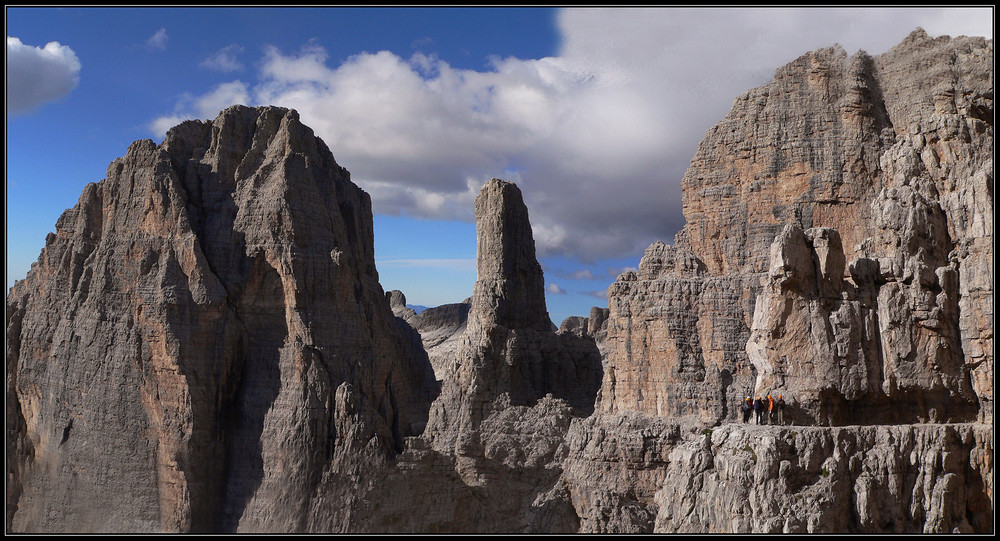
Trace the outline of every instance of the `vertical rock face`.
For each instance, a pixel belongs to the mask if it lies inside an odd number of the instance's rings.
[[[421,432],[435,387],[427,358],[395,323],[374,269],[370,201],[293,111],[277,108],[231,107],[210,123],[190,121],[171,129],[162,145],[140,140],[109,167],[106,180],[87,186],[77,205],[62,216],[35,266],[8,294],[8,382],[16,423],[12,437],[20,448],[13,460],[16,488],[8,496],[8,522],[17,531],[165,531],[298,530],[332,469],[389,455],[401,448],[405,436]]]
[[[606,358],[607,326],[608,308],[591,307],[590,317],[572,316],[568,317],[561,323],[557,332],[566,343],[574,342],[589,349],[591,340],[600,353],[602,361]],[[569,336],[578,338],[583,340],[575,340]]]
[[[470,311],[470,325],[478,327],[499,327],[547,332],[552,330],[552,323],[545,306],[544,279],[541,267],[535,256],[534,242],[527,210],[517,185],[494,179],[483,186],[475,201],[477,237],[477,281],[475,285],[473,303],[475,310]]]
[[[624,273],[609,291],[609,350],[601,401],[606,411],[637,411],[671,415],[698,414],[706,419],[732,417],[743,392],[791,394],[802,421],[837,424],[992,419],[992,262],[993,106],[992,42],[981,38],[931,38],[919,29],[894,49],[874,59],[862,51],[850,58],[839,46],[812,52],[776,71],[774,81],[738,97],[729,116],[706,134],[682,182],[686,223],[673,248],[653,244],[642,259],[639,273]],[[706,305],[705,288],[711,282],[722,295]],[[721,363],[708,354],[714,349],[724,351]],[[682,382],[703,382],[699,390]]]
[[[867,259],[855,260],[846,275],[843,251],[836,230],[815,227],[804,232],[788,224],[772,245],[768,284],[759,296],[747,352],[758,373],[758,384],[773,394],[797,397],[792,416],[803,422],[817,421],[822,424],[846,424],[940,422],[954,422],[975,418],[979,403],[970,385],[968,371],[950,350],[960,350],[956,334],[928,334],[921,338],[894,335],[890,324],[906,317],[904,295],[896,288],[889,288],[877,275],[877,263]],[[957,323],[955,310],[938,312],[937,317]],[[899,362],[901,350],[911,359]]]
[[[588,321],[588,326],[587,333],[600,339],[602,332],[606,335],[607,327],[607,323],[609,312],[609,308],[592,307]]]
[[[888,362],[907,367],[927,362],[961,367],[969,371],[973,390],[980,402],[980,419],[992,423],[993,397],[993,277],[994,241],[993,218],[994,146],[994,60],[993,41],[980,38],[931,39],[919,29],[894,49],[878,58],[877,67],[882,76],[888,111],[898,134],[895,142],[880,159],[886,182],[871,207],[877,213],[875,242],[871,257],[876,258],[887,283],[880,293],[880,299],[894,298],[901,306],[898,314],[879,321],[885,328],[883,342],[893,341],[903,347],[892,348]],[[905,339],[917,343],[916,354],[908,354],[902,343]],[[905,380],[888,385],[902,387],[913,385]],[[934,346],[943,352],[928,353]]]
[[[420,438],[411,438],[395,466],[377,480],[363,500],[368,504],[366,519],[356,527],[364,531],[533,532],[576,532],[579,522],[560,474],[567,447],[562,443],[573,419],[592,411],[601,376],[601,358],[593,337],[568,332],[557,335],[546,310],[542,269],[536,259],[527,210],[516,185],[495,179],[484,186],[476,200],[478,277],[467,310],[468,315],[459,345],[440,367],[441,391],[431,408],[427,429]],[[432,317],[451,321],[450,307]]]
[[[508,531],[527,532],[576,531],[577,519],[560,479],[560,463],[566,452],[561,443],[574,415],[592,411],[601,375],[601,358],[593,339],[568,333],[557,335],[545,307],[543,274],[534,254],[534,245],[526,208],[516,185],[495,179],[484,185],[476,201],[478,274],[461,343],[439,377],[443,380],[440,395],[432,405],[427,428],[421,439],[427,450],[415,449],[413,458],[402,467],[421,472],[420,464],[448,463],[452,467],[419,484],[439,486],[425,501],[460,501],[457,507],[435,505],[425,511],[426,502],[411,500],[418,516],[426,516],[436,530],[474,532]],[[388,511],[386,502],[376,507],[377,515]],[[426,531],[426,526],[416,526],[407,531]],[[399,490],[386,488],[384,493],[393,494]]]
[[[588,336],[593,337],[600,347],[606,338],[607,327],[608,308],[591,307],[590,317],[575,316],[571,316],[567,318],[561,323],[557,332],[562,333],[571,333],[581,336]]]
[[[688,250],[655,243],[646,250],[637,272],[625,272],[609,290],[608,351],[607,367],[602,385],[600,407],[606,414],[632,411],[659,416],[693,416],[709,423],[725,418],[742,397],[738,395],[753,386],[753,376],[744,349],[749,330],[743,317],[751,300],[742,277],[710,277],[703,263]]]
[[[805,228],[830,224],[858,224],[869,220],[868,204],[877,191],[879,156],[895,136],[885,108],[874,60],[862,51],[851,58],[838,46],[811,52],[777,70],[771,84],[748,91],[736,99],[729,115],[707,133],[682,180],[685,226],[678,236],[678,244],[686,246],[700,258],[712,275],[761,272],[768,270],[768,245],[786,222]],[[844,242],[850,252],[864,237],[845,231]]]

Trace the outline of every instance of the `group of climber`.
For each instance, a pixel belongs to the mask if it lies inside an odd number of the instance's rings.
[[[743,422],[748,423],[752,414],[757,425],[766,424],[784,424],[784,412],[786,405],[783,395],[779,394],[776,400],[770,394],[764,399],[758,395],[753,401],[749,395],[745,399],[741,404],[740,409],[743,415]]]

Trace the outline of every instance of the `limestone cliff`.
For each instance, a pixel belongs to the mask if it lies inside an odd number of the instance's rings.
[[[603,357],[604,347],[607,337],[607,320],[609,312],[608,308],[592,307],[590,313],[589,317],[575,316],[571,316],[565,319],[560,325],[557,332],[561,334],[571,333],[581,337],[588,337],[593,338],[598,347],[602,352]]]
[[[580,526],[561,477],[565,435],[574,419],[592,412],[601,376],[601,357],[593,337],[554,331],[545,305],[543,273],[536,259],[528,212],[516,185],[496,179],[484,185],[476,201],[478,277],[468,307],[468,317],[456,350],[448,355],[437,375],[442,382],[441,393],[431,406],[427,429],[421,436],[408,439],[406,449],[394,465],[374,475],[368,492],[358,497],[368,504],[366,516],[349,529],[361,531],[398,532],[573,532]],[[405,314],[396,295],[397,313]]]
[[[106,179],[86,187],[77,205],[62,215],[32,271],[7,295],[8,420],[8,498],[8,524],[16,531],[131,531],[300,530],[312,501],[355,463],[384,459],[402,448],[405,436],[421,433],[436,388],[425,353],[393,319],[375,272],[370,200],[293,110],[231,107],[212,122],[188,121],[170,130],[162,145],[140,140],[109,166]]]
[[[754,281],[743,276],[715,277],[709,275],[705,266],[688,250],[655,243],[647,249],[637,271],[623,273],[609,289],[609,309],[606,371],[601,390],[600,410],[607,413],[636,412],[659,416],[689,416],[711,424],[733,416],[743,393],[752,388],[754,375],[744,350],[749,334],[743,315],[752,311]]]
[[[850,533],[956,533],[991,532],[993,512],[992,426],[979,424],[948,425],[892,425],[827,428],[726,425],[672,447],[666,456],[666,475],[654,498],[657,510],[654,529],[660,532],[801,533],[829,532]]]
[[[602,391],[603,410],[699,416],[703,419],[735,419],[738,402],[748,393],[792,396],[799,421],[837,424],[992,420],[993,98],[992,41],[965,37],[932,39],[919,29],[891,51],[874,58],[861,51],[850,57],[838,46],[812,52],[777,70],[773,82],[739,96],[728,116],[706,134],[682,181],[686,224],[672,247],[651,245],[636,273],[625,273],[610,289],[608,368]]]

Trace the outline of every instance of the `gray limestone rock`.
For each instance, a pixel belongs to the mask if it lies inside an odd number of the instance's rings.
[[[408,321],[421,335],[423,346],[426,350],[436,374],[442,375],[454,361],[456,353],[462,341],[462,337],[466,329],[471,305],[471,298],[459,303],[455,303],[429,308],[411,317]]]
[[[734,533],[964,533],[992,531],[987,521],[992,514],[992,464],[984,460],[985,442],[992,439],[992,429],[985,425],[936,425],[856,426],[837,428],[803,427],[766,427],[727,425],[678,444],[668,451],[666,474],[654,499],[658,509],[654,530],[665,533],[727,532]]]
[[[436,388],[426,355],[396,325],[375,274],[370,201],[294,111],[272,107],[258,108],[229,107],[213,122],[188,121],[169,131],[162,145],[140,140],[109,166],[106,180],[86,186],[78,204],[60,218],[37,263],[8,296],[8,417],[17,420],[7,446],[16,476],[8,501],[8,523],[15,531],[300,531],[311,501],[324,491],[326,472],[385,458],[402,449],[405,436],[421,433]],[[365,455],[350,452],[359,446],[374,450]]]
[[[609,290],[609,349],[601,399],[608,411],[641,411],[675,415],[698,412],[706,419],[734,419],[741,392],[791,392],[811,421],[836,424],[990,420],[992,416],[992,344],[992,280],[986,278],[992,255],[992,174],[992,41],[967,37],[931,39],[919,28],[894,49],[874,59],[862,51],[850,57],[839,46],[812,52],[777,70],[773,82],[738,97],[728,117],[707,133],[682,182],[686,223],[673,248],[654,243],[646,252],[637,274],[624,274]],[[747,355],[717,367],[737,384],[719,388],[722,406],[668,388],[686,379],[697,381],[710,374],[706,343],[717,345],[722,340],[745,344]],[[729,283],[728,325],[705,329],[711,311],[699,307],[704,282]]]
[[[605,373],[600,396],[600,410],[605,413],[639,412],[657,416],[691,416],[709,424],[735,417],[738,403],[754,385],[755,370],[746,358],[745,346],[750,332],[747,314],[752,312],[753,293],[757,286],[757,275],[710,277],[703,263],[688,250],[655,243],[647,249],[636,273],[625,273],[610,288],[606,349],[607,353]]]

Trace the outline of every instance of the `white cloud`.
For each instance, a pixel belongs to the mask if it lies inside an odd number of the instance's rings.
[[[168,38],[165,28],[161,28],[146,41],[146,46],[151,49],[165,50]]]
[[[329,66],[327,51],[312,41],[293,54],[267,48],[261,63],[259,84],[210,92],[215,97],[243,92],[256,103],[292,107],[327,142],[337,159],[372,196],[374,212],[436,218],[472,220],[471,202],[483,181],[496,176],[518,181],[528,206],[539,256],[565,255],[582,260],[637,255],[654,240],[672,241],[672,234],[682,225],[680,179],[706,130],[725,116],[737,96],[752,87],[766,83],[778,68],[808,51],[838,43],[851,53],[861,49],[878,55],[898,43],[918,25],[953,35],[992,32],[992,11],[934,8],[856,8],[727,8],[567,9],[557,19],[564,40],[557,56],[530,60],[494,59],[490,70],[458,70],[436,56],[417,53],[407,60],[387,51],[357,54],[338,66]],[[214,116],[209,106],[226,100],[204,98],[174,112]]]
[[[596,298],[603,299],[608,299],[608,289],[603,289],[605,290],[585,291],[583,293],[584,295]]]
[[[214,53],[202,61],[199,66],[206,69],[227,73],[242,70],[243,66],[237,57],[244,49],[240,45],[232,44]]]
[[[246,105],[252,102],[246,84],[238,80],[218,85],[213,91],[194,100],[194,107],[199,117],[204,118],[213,118],[223,109],[232,105]]]
[[[550,283],[546,288],[547,292],[552,294],[563,295],[567,292],[558,285],[554,283]]]
[[[79,59],[71,48],[54,41],[41,48],[23,44],[19,38],[7,36],[6,75],[6,110],[8,114],[16,114],[30,111],[44,103],[62,98],[71,92],[78,85],[81,66]]]
[[[232,105],[250,105],[252,101],[246,84],[241,81],[237,80],[218,85],[210,92],[201,96],[185,96],[178,102],[175,113],[162,116],[155,119],[149,123],[148,127],[155,136],[162,138],[170,128],[185,120],[196,119],[214,119],[220,111]]]
[[[152,132],[158,137],[164,137],[167,131],[171,128],[187,120],[195,119],[195,117],[188,115],[170,115],[157,118],[150,122],[149,127]]]

